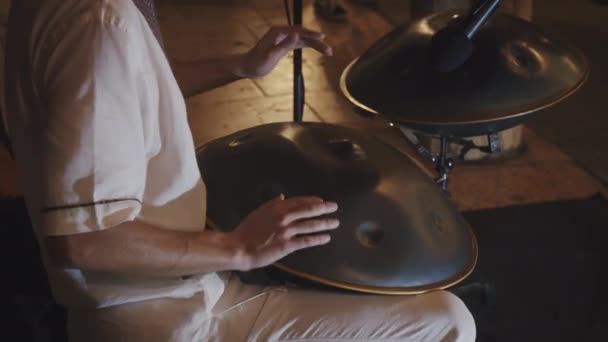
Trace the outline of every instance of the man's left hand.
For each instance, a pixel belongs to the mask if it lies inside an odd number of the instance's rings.
[[[246,54],[243,57],[241,66],[238,71],[239,77],[246,78],[257,78],[265,76],[273,70],[281,59],[294,50],[308,47],[318,51],[325,55],[332,55],[332,49],[323,41],[326,36],[322,33],[295,26],[272,27],[253,48]]]

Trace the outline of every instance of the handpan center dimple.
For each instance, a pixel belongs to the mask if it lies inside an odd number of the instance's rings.
[[[364,221],[357,227],[356,231],[357,239],[362,246],[369,248],[377,247],[380,244],[384,237],[384,232],[376,222],[370,221]]]

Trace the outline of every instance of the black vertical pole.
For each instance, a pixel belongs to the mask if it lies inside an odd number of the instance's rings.
[[[304,96],[304,88],[302,70],[302,49],[298,49],[294,51],[293,58],[293,70],[294,92],[293,96],[294,116],[294,122],[301,122],[303,118]],[[302,0],[294,0],[293,5],[293,12],[294,26],[302,26],[302,15],[303,9]]]
[[[453,167],[453,163],[451,159],[447,157],[448,151],[448,138],[445,136],[441,136],[440,154],[436,165],[439,176],[437,179],[437,181],[440,185],[444,193],[449,196],[448,187],[448,175]]]
[[[441,136],[440,145],[440,158],[439,162],[440,170],[439,169],[441,180],[441,188],[444,192],[447,191],[447,159],[446,161],[447,155],[447,150],[448,146],[447,137],[443,136]]]

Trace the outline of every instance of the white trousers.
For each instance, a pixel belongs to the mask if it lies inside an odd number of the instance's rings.
[[[475,324],[472,316],[460,299],[447,291],[437,291],[415,296],[383,296],[276,287],[270,288],[244,284],[236,276],[232,276],[219,302],[209,310],[203,309],[203,296],[199,294],[187,299],[162,299],[118,306],[99,310],[70,312],[68,319],[68,328],[71,341],[188,341],[342,341],[355,340],[359,341],[474,342],[476,334]]]

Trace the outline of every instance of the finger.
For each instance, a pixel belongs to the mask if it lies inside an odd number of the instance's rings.
[[[275,50],[288,52],[287,51],[291,50],[297,46],[299,39],[299,35],[296,33],[291,32],[284,37],[280,35],[277,39],[279,39],[279,41],[277,45]]]
[[[329,218],[327,219],[316,219],[303,221],[292,225],[288,227],[285,231],[285,238],[290,239],[297,235],[310,234],[322,232],[335,229],[339,227],[339,220],[334,218]]]
[[[302,37],[307,38],[319,39],[323,39],[327,36],[321,32],[315,31],[299,26],[276,26],[269,29],[268,35],[269,35],[275,38],[283,35],[287,35],[293,33],[297,34]]]
[[[323,203],[309,204],[303,205],[295,209],[284,214],[283,219],[281,223],[284,226],[289,225],[295,221],[308,218],[312,218],[336,212],[338,208],[337,204],[333,202],[321,202]]]
[[[331,241],[331,236],[328,234],[322,234],[318,235],[310,235],[299,237],[295,239],[290,240],[287,246],[288,252],[292,253],[296,251],[308,248],[325,245]]]
[[[283,194],[279,194],[279,195],[271,199],[266,201],[260,205],[257,209],[257,210],[261,210],[263,208],[271,208],[274,206],[281,205],[280,203],[285,200],[285,195]]]
[[[295,26],[291,26],[290,28],[296,32],[303,38],[322,39],[320,40],[325,39],[326,35],[324,33],[307,29],[303,27]]]
[[[311,39],[300,39],[295,48],[296,49],[307,47],[311,48],[323,54],[328,55],[333,55],[333,49],[327,44],[319,40]]]
[[[324,202],[324,200],[317,196],[299,196],[295,197],[287,198],[283,204],[282,210],[283,209],[285,213],[293,211],[311,205],[320,204]]]

